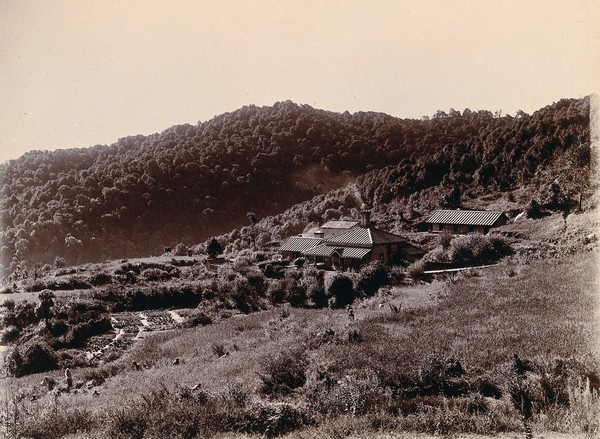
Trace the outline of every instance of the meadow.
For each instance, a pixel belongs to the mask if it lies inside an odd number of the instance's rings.
[[[593,438],[600,434],[600,376],[598,294],[596,283],[597,251],[556,258],[537,260],[514,255],[493,268],[467,271],[425,283],[381,288],[376,295],[354,303],[354,319],[343,309],[303,309],[283,305],[247,315],[237,314],[209,325],[150,334],[112,362],[73,370],[76,390],[50,393],[39,384],[46,375],[61,381],[60,371],[5,379],[3,431],[7,437],[59,438],[146,437],[160,438],[225,437],[370,437],[393,438],[456,434],[560,437],[567,434]]]

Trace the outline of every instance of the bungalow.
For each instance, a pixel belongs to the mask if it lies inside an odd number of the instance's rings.
[[[437,210],[426,220],[426,224],[429,224],[429,232],[441,232],[446,231],[459,234],[476,233],[487,234],[491,228],[497,227],[508,223],[508,218],[503,212],[497,211],[458,210]]]
[[[361,212],[361,221],[354,224],[343,224],[348,226],[339,228],[342,224],[331,224],[333,228],[348,230],[327,236],[322,230],[325,226],[314,232],[314,237],[301,236],[288,239],[279,250],[286,256],[294,257],[298,254],[304,256],[312,263],[323,263],[342,268],[357,268],[361,265],[373,261],[380,261],[386,264],[399,264],[403,260],[411,262],[423,256],[425,252],[421,249],[409,243],[402,237],[373,227],[370,223],[370,209],[364,208]],[[312,241],[314,245],[308,247]],[[289,253],[295,250],[297,253]]]

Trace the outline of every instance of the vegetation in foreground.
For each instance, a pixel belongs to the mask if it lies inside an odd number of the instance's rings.
[[[133,346],[123,357],[99,366],[74,369],[74,388],[67,392],[61,383],[52,392],[41,386],[43,374],[7,379],[4,426],[8,437],[141,437],[165,438],[244,434],[337,437],[368,432],[412,431],[445,434],[470,432],[484,434],[503,432],[551,431],[577,433],[595,438],[600,432],[600,359],[595,356],[598,330],[595,319],[595,269],[599,259],[596,251],[557,259],[531,261],[517,256],[484,271],[471,271],[419,286],[386,287],[355,304],[355,319],[351,320],[345,310],[280,307],[242,317],[220,320],[212,325],[151,335]],[[56,372],[47,375],[62,381]]]

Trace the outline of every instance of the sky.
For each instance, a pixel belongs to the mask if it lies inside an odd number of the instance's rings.
[[[597,92],[600,75],[600,4],[594,0],[455,0],[451,1],[403,0],[384,1],[332,0],[204,0],[192,1],[118,0],[4,0],[0,1],[0,162],[18,157],[28,150],[48,150],[108,144],[128,135],[157,133],[175,124],[194,124],[250,104],[261,106],[286,100],[336,112],[377,111],[404,118],[418,118],[443,110],[483,109],[511,114],[520,109],[528,113],[564,98],[578,98]]]

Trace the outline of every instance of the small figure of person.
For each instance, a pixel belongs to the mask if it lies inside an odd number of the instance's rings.
[[[72,374],[69,368],[67,367],[65,370],[65,377],[67,385],[68,390],[69,389],[71,388],[73,383],[72,380]]]
[[[347,307],[348,315],[348,319],[351,321],[355,320],[354,319],[354,312],[352,307],[350,306],[352,305],[348,305]]]

